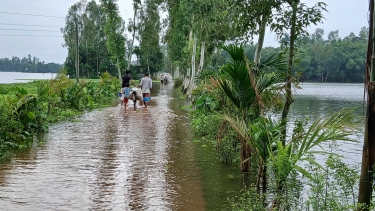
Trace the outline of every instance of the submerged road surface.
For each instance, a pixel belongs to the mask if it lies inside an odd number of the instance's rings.
[[[187,210],[205,210],[199,167],[195,160],[190,128],[186,113],[179,111],[183,104],[174,91],[171,84],[167,85],[155,84],[149,109],[136,111],[130,109],[126,110],[120,107],[111,107],[94,111],[87,113],[74,122],[65,122],[52,126],[49,132],[35,141],[35,146],[31,151],[18,155],[9,162],[0,165],[0,210],[25,210],[29,211],[50,210]]]

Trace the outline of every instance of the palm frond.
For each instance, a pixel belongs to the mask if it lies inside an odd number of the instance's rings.
[[[225,45],[220,47],[231,56],[232,61],[243,61],[244,59],[244,49],[242,47],[235,45]]]
[[[353,108],[345,108],[333,114],[327,118],[320,118],[313,123],[309,128],[305,135],[300,142],[299,147],[297,154],[297,158],[299,158],[310,150],[314,147],[328,141],[335,140],[349,141],[348,137],[350,134],[348,130],[349,127],[352,123],[354,118],[353,115]]]
[[[230,125],[242,139],[247,141],[249,142],[251,138],[249,133],[248,128],[244,120],[238,118],[234,118],[226,114],[225,114],[223,115],[222,116],[223,120],[227,121]]]
[[[37,94],[38,98],[42,100],[46,99],[49,95],[49,90],[50,92],[49,86],[49,82],[47,81],[38,81],[37,86]]]
[[[285,72],[287,69],[287,61],[283,53],[278,53],[274,54],[262,62],[258,64],[258,67],[259,69],[270,68],[270,67],[275,69],[281,72]]]

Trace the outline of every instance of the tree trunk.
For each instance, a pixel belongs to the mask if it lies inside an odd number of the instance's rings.
[[[267,19],[266,14],[263,14],[262,16],[261,23],[259,25],[259,33],[257,46],[256,51],[254,57],[254,62],[259,63],[260,63],[261,53],[264,42],[265,35],[265,31],[267,22],[266,19]]]
[[[241,153],[241,160],[240,167],[242,172],[248,172],[250,168],[250,161],[249,159],[251,155],[251,152],[250,147],[246,140],[241,139],[241,145],[240,149]]]
[[[149,63],[149,56],[147,56],[147,64],[148,74],[150,75]],[[151,77],[152,76],[150,76],[150,77]]]
[[[264,191],[265,190],[267,186],[267,164],[265,160],[263,163],[263,168],[262,181],[263,179],[262,183],[262,187]]]
[[[283,128],[282,129],[282,142],[285,147],[287,128],[287,119],[291,104],[293,103],[291,86],[292,84],[292,73],[294,54],[294,50],[295,46],[294,43],[296,38],[295,29],[296,21],[297,7],[297,3],[293,3],[293,5],[291,5],[293,9],[292,19],[292,23],[290,37],[289,57],[287,74],[286,89],[286,97],[285,102],[282,113]]]
[[[202,72],[204,64],[205,48],[205,42],[202,42],[201,47],[201,52],[200,63],[198,67],[198,73],[196,74],[200,74]]]
[[[177,66],[175,72],[174,71],[174,76],[172,77],[176,78],[180,78],[179,67],[180,66]]]
[[[263,159],[260,159],[259,168],[258,172],[257,181],[256,185],[259,190],[260,187],[260,182],[262,177],[263,165]]]
[[[191,61],[191,73],[189,85],[188,92],[188,100],[191,100],[191,94],[194,87],[194,80],[196,68],[195,65],[196,49],[197,39],[194,35],[193,44],[193,49]]]
[[[369,207],[372,196],[373,183],[374,179],[373,174],[373,167],[375,163],[375,130],[372,128],[375,128],[375,82],[368,82],[368,96],[367,109],[365,131],[365,135],[363,149],[361,171],[359,187],[358,204],[365,204]],[[368,208],[364,210],[369,210]]]
[[[78,34],[78,23],[76,18],[76,38],[75,36],[76,40],[75,38],[76,50],[76,60],[75,58],[76,62],[76,82],[79,82],[79,49]]]
[[[99,54],[97,54],[97,65],[96,63],[97,69],[96,70],[98,75],[99,71],[98,73],[99,69],[98,67],[99,61]]]
[[[87,63],[86,67],[89,67],[89,59],[90,57],[89,56],[87,44],[87,39],[84,41],[86,41],[85,46],[86,44],[86,56],[87,58],[86,65]],[[89,76],[89,69],[86,69],[87,73],[87,78],[91,78]]]
[[[135,25],[136,17],[136,10],[134,10],[133,24],[133,28],[132,41],[129,51],[129,55],[128,62],[127,70],[131,69],[130,68],[131,59],[132,55],[133,48],[135,37],[135,27],[136,23]]]
[[[118,72],[118,76],[120,83],[122,80],[120,67],[119,60],[117,57],[117,66]]]
[[[366,205],[365,209],[357,209],[360,210],[364,210],[368,211],[370,204],[372,196],[373,184],[374,180],[373,171],[373,167],[375,163],[375,130],[373,129],[375,126],[375,64],[375,57],[374,59],[375,51],[375,39],[374,24],[375,26],[374,9],[374,2],[375,1],[371,0],[369,7],[370,12],[369,23],[369,34],[367,55],[366,68],[366,77],[367,99],[367,108],[365,126],[365,134],[363,148],[360,181],[359,185],[358,204]]]

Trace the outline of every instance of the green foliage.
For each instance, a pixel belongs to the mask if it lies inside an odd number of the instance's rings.
[[[140,59],[141,65],[146,73],[149,69],[149,74],[155,73],[161,71],[163,64],[163,54],[159,43],[160,39],[161,24],[160,21],[159,8],[160,0],[146,0],[143,7],[141,8],[139,20],[139,27],[140,45]]]
[[[265,205],[266,201],[266,194],[259,194],[256,187],[252,185],[253,186],[247,187],[245,187],[239,194],[239,195],[229,199],[229,201],[231,205],[232,211],[264,211],[268,210]]]
[[[50,123],[67,119],[81,113],[86,109],[91,109],[96,107],[107,100],[115,99],[117,95],[119,80],[109,75],[97,82],[85,81],[83,80],[79,83],[75,83],[66,77],[62,70],[57,78],[49,81],[40,81],[24,84],[0,85],[0,87],[5,87],[9,90],[6,97],[0,98],[0,160],[13,151],[28,148],[30,145],[30,140],[34,133],[42,132],[47,130]]]
[[[114,75],[118,74],[116,68],[117,58],[113,51],[109,51],[109,47],[113,47],[112,44],[118,42],[119,46],[126,46],[121,44],[121,37],[112,36],[112,32],[110,37],[112,41],[108,41],[108,38],[105,33],[105,29],[106,25],[108,34],[111,29],[107,23],[108,13],[107,15],[108,10],[103,6],[113,6],[112,1],[107,4],[98,4],[94,1],[84,2],[86,1],[80,1],[71,6],[66,17],[65,26],[61,29],[64,39],[64,47],[67,47],[68,53],[64,66],[71,77],[75,77],[76,73],[75,68],[75,55],[77,47],[75,43],[76,33],[76,25],[78,25],[79,53],[80,75],[81,77],[92,78],[99,78],[100,73],[107,71]],[[125,66],[125,61],[120,59],[119,64]],[[118,41],[113,41],[113,39],[118,39]]]
[[[239,141],[235,132],[231,127],[228,127],[220,117],[215,115],[207,115],[206,111],[199,109],[192,112],[193,119],[192,122],[192,126],[194,130],[194,134],[200,137],[200,141],[211,146],[216,150],[216,154],[219,161],[226,163],[230,163],[237,162],[239,159],[238,153],[239,149]]]
[[[119,13],[118,5],[116,4],[117,0],[101,0],[101,2],[107,17],[106,22],[104,29],[105,34],[107,39],[106,42],[108,52],[112,54],[111,60],[113,64],[116,64],[117,68],[122,69],[126,69],[125,52],[126,52],[125,45],[125,37],[122,35],[125,30],[125,24],[121,17]],[[118,72],[119,81],[121,78],[121,74],[122,73]]]
[[[231,62],[224,65],[221,69],[222,72],[227,74],[225,78],[219,79],[218,83],[220,87],[233,104],[242,112],[247,115],[251,112],[253,112],[253,117],[258,118],[261,100],[256,96],[267,90],[274,85],[282,80],[281,75],[276,73],[268,73],[263,70],[267,68],[285,69],[285,60],[281,57],[271,57],[259,65],[259,67],[250,66],[244,54],[244,48],[232,45],[224,47],[224,50],[228,52],[231,57]],[[268,95],[268,97],[274,98],[276,95]],[[251,80],[255,81],[252,84]]]
[[[310,189],[304,208],[308,210],[355,210],[357,198],[357,185],[359,181],[358,169],[347,165],[338,157],[330,154],[326,160],[324,168],[317,168],[312,165],[308,165],[307,170],[312,173],[314,179],[307,182],[310,187]],[[331,148],[338,147],[333,141]]]
[[[174,80],[174,88],[176,89],[182,86],[183,80],[181,78],[177,78],[175,79]]]
[[[357,35],[348,36],[341,38],[337,32],[334,38],[323,39],[318,42],[314,39],[315,33],[309,36],[300,37],[299,39],[306,44],[298,44],[298,51],[295,56],[295,61],[296,65],[293,68],[293,74],[300,75],[299,80],[301,81],[314,82],[363,82],[364,78],[365,60],[367,45],[367,39],[363,39]],[[281,47],[267,47],[262,49],[262,61],[281,51]],[[255,45],[245,45],[243,48],[248,58],[253,58],[255,51]],[[230,56],[222,51],[215,60],[225,61],[230,59]],[[221,63],[215,65],[216,68],[223,64]],[[319,32],[324,34],[324,31]],[[331,34],[336,32],[330,32]]]

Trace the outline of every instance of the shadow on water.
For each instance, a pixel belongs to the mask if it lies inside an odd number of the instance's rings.
[[[164,85],[156,83],[152,92],[152,100],[148,110],[140,109],[136,111],[115,106],[86,113],[75,122],[65,122],[57,124],[51,127],[49,132],[36,140],[36,144],[44,140],[44,144],[37,144],[28,152],[19,154],[9,162],[0,165],[0,204],[1,210],[187,210],[228,210],[226,198],[242,187],[242,177],[236,167],[229,167],[218,162],[212,150],[194,143],[188,113],[180,109],[185,105],[185,100],[180,99],[179,91],[174,90],[172,84]]]

